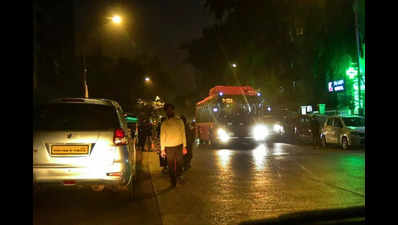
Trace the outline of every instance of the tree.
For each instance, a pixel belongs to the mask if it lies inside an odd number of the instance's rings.
[[[230,1],[206,0],[205,5],[215,16],[218,22],[214,25],[203,30],[203,34],[201,38],[185,44],[184,47],[189,53],[188,61],[202,73],[201,85],[206,89],[217,84],[248,84],[263,90],[266,98],[275,103],[294,106],[300,103],[310,104],[325,101],[327,97],[326,84],[327,76],[341,73],[334,68],[335,61],[345,55],[351,55],[354,44],[353,14],[351,8],[352,1],[340,0],[335,1],[317,0],[302,1],[296,0],[245,1],[241,0]],[[238,66],[235,70],[231,70],[230,64],[232,61],[237,62]]]

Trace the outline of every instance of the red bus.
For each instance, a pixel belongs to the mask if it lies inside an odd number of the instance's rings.
[[[265,103],[261,93],[248,86],[216,86],[209,91],[209,96],[197,103],[195,111],[197,135],[201,143],[218,144],[225,144],[237,141],[264,141],[267,132],[266,127],[262,125],[262,121],[264,114],[268,107]]]

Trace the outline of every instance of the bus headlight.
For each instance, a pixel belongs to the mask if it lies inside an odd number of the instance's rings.
[[[256,125],[253,129],[252,131],[254,139],[257,141],[262,141],[266,139],[264,138],[266,138],[268,134],[268,130],[266,126],[262,125]]]
[[[226,131],[224,129],[220,128],[219,128],[217,132],[218,136],[221,141],[225,143],[229,141],[230,137]]]

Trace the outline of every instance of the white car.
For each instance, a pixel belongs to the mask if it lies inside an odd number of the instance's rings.
[[[355,116],[332,116],[327,118],[322,128],[321,135],[321,142],[323,147],[326,147],[327,144],[337,144],[341,146],[343,150],[347,149],[351,146],[359,146],[364,145],[365,137],[365,121],[363,117]]]
[[[59,99],[43,106],[38,114],[37,123],[33,139],[33,171],[34,185],[38,186],[53,185],[69,186],[73,185],[82,186],[89,186],[95,191],[100,191],[107,187],[114,189],[123,194],[127,194],[130,201],[133,196],[136,172],[135,148],[128,132],[127,122],[123,116],[123,110],[116,101],[101,99],[92,99],[70,98],[68,99]]]

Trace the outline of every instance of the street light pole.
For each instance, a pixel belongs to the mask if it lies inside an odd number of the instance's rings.
[[[34,43],[33,41],[34,53],[33,55],[34,59],[33,78],[33,97],[34,105],[36,108],[37,100],[37,60],[38,52],[37,54],[38,49],[37,44],[37,6],[37,2],[34,2],[33,8],[34,12],[33,11],[34,15],[33,21],[34,25]]]
[[[84,94],[84,98],[89,98],[88,84],[87,79],[88,76],[87,75],[88,70],[86,60],[86,52],[84,46],[82,50],[83,64],[83,80]],[[116,15],[112,16],[114,17],[108,18],[111,19],[113,23],[118,24],[119,24],[122,22],[122,18],[120,16]],[[97,36],[101,36],[100,34]],[[100,45],[102,44],[100,43],[99,43]]]
[[[82,45],[84,46],[80,48],[81,52],[82,61],[83,67],[83,81],[82,83],[84,91],[84,98],[89,98],[88,86],[87,79],[87,72],[88,70],[86,60],[86,49],[88,48],[84,47],[87,45]],[[87,37],[82,41],[85,43],[89,42],[87,41],[88,37]],[[89,34],[86,35],[89,36]]]
[[[85,91],[85,95],[84,96],[85,98],[89,98],[88,87],[87,78],[87,74],[88,68],[87,70],[85,55],[83,56],[84,72],[84,83],[83,83]]]

